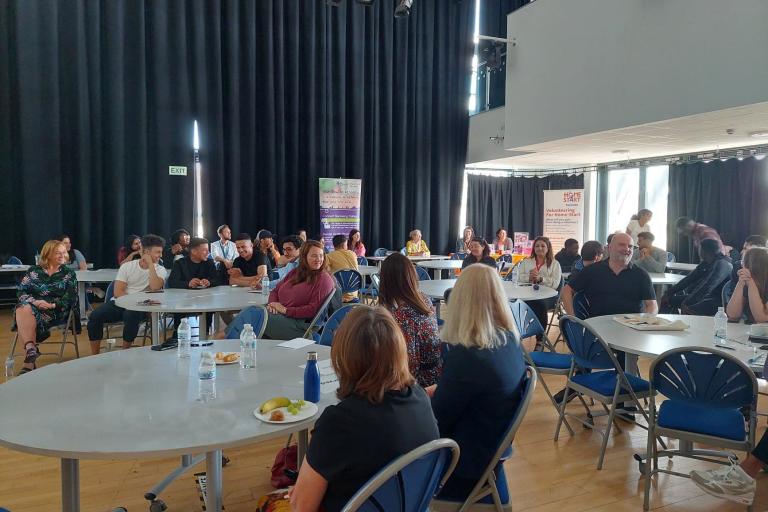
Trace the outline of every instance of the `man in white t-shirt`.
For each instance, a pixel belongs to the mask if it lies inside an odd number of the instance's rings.
[[[97,355],[100,351],[100,343],[103,337],[103,323],[123,321],[123,348],[130,348],[138,333],[139,325],[147,313],[126,310],[116,305],[114,299],[126,295],[150,290],[155,291],[163,288],[167,271],[159,262],[162,256],[165,243],[164,239],[156,235],[149,234],[142,237],[142,255],[141,259],[131,261],[121,265],[114,283],[113,298],[94,310],[88,320],[88,331],[92,353]]]
[[[210,254],[216,264],[217,268],[224,266],[225,270],[231,269],[234,261],[238,254],[236,244],[231,240],[232,234],[230,227],[225,224],[216,229],[220,240],[210,243]]]

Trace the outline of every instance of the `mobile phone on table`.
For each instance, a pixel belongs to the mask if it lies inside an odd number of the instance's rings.
[[[150,350],[159,351],[163,351],[177,348],[177,344],[178,346],[177,340],[169,340],[159,345],[153,345]]]

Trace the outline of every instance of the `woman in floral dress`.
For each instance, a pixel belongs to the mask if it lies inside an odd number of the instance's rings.
[[[43,246],[40,256],[40,264],[30,267],[18,288],[18,303],[15,309],[15,322],[25,350],[24,366],[19,374],[27,373],[36,367],[35,362],[38,356],[37,344],[49,337],[49,327],[66,321],[71,308],[77,308],[77,282],[75,272],[67,267],[68,255],[66,247],[61,241],[49,240]]]

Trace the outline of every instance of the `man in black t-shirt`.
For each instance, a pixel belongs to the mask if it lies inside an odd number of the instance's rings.
[[[234,260],[232,268],[227,271],[230,284],[241,286],[252,286],[263,278],[270,275],[271,266],[266,256],[259,251],[254,251],[253,243],[249,234],[245,233],[241,233],[236,237],[235,244],[239,256]]]
[[[208,239],[193,237],[189,244],[189,255],[175,261],[167,284],[168,288],[185,288],[190,289],[214,287],[223,284],[213,261],[208,259],[209,251]]]

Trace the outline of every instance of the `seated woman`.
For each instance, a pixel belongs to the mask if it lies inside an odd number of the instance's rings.
[[[349,234],[348,241],[348,248],[354,252],[358,257],[365,257],[366,252],[366,248],[361,239],[360,231],[356,229],[352,229]]]
[[[426,242],[422,238],[422,234],[420,230],[414,229],[409,234],[410,239],[406,243],[406,247],[405,247],[407,256],[429,256],[430,252]]]
[[[500,227],[496,232],[496,237],[494,241],[493,249],[500,251],[504,253],[508,253],[514,250],[514,243],[512,239],[508,237],[507,231],[504,227]]]
[[[79,250],[73,249],[70,237],[63,233],[58,239],[65,245],[68,256],[68,260],[67,267],[73,270],[87,270],[87,263],[85,258]]]
[[[408,355],[408,365],[411,373],[420,385],[426,387],[436,383],[440,375],[442,366],[441,347],[435,311],[429,298],[420,292],[418,286],[419,281],[413,263],[400,253],[393,253],[384,260],[380,268],[379,304],[389,310],[405,336]]]
[[[40,254],[40,263],[29,268],[18,288],[18,303],[15,309],[15,322],[19,337],[25,350],[24,365],[19,374],[26,373],[36,368],[35,362],[38,356],[37,343],[41,342],[49,337],[49,327],[66,321],[71,308],[77,307],[77,281],[74,271],[67,267],[68,256],[65,244],[58,240],[49,240],[44,245]]]
[[[512,417],[521,400],[521,386],[525,372],[525,362],[506,295],[496,271],[484,265],[474,265],[462,272],[450,296],[451,315],[447,317],[441,333],[443,339],[451,346],[445,357],[442,375],[436,387],[426,389],[432,396],[432,407],[442,437],[454,439],[460,445],[461,455],[457,467],[438,497],[454,500],[464,500],[489,464],[510,423]]]
[[[533,254],[520,262],[518,272],[520,283],[541,284],[550,288],[556,289],[560,288],[562,274],[559,262],[554,258],[554,254],[550,240],[545,237],[541,236],[534,239]],[[548,318],[548,310],[554,306],[558,297],[552,297],[547,299],[526,301],[536,315],[542,326],[546,327]],[[541,348],[542,335],[537,335],[536,350]]]
[[[438,429],[426,394],[409,373],[405,341],[396,323],[385,309],[360,306],[349,313],[335,334],[331,351],[331,360],[339,381],[337,396],[340,402],[327,407],[316,422],[306,458],[301,467],[296,485],[290,493],[291,510],[298,512],[323,510],[327,512],[339,511],[367,480],[394,459],[421,445],[438,438]]]
[[[730,321],[740,321],[745,315],[748,323],[755,323],[768,322],[768,250],[756,246],[746,251],[743,258],[742,267],[737,274],[739,278],[732,295],[727,305],[726,312]]]
[[[323,247],[318,241],[310,240],[302,245],[299,258],[299,266],[290,272],[285,277],[269,295],[267,309],[269,316],[264,338],[288,340],[302,337],[325,300],[335,289],[334,279],[326,270],[327,264]]]
[[[469,245],[475,237],[474,229],[470,226],[466,226],[463,231],[462,237],[458,239],[457,238],[455,252],[458,253],[469,253],[470,251]]]
[[[496,261],[490,257],[490,248],[487,242],[482,238],[473,238],[469,246],[469,253],[463,261],[462,265],[462,269],[476,263],[481,263],[492,267],[496,270]]]
[[[124,247],[123,245],[118,252],[117,259],[118,267],[123,264],[134,260],[141,259],[142,248],[141,239],[138,235],[132,234],[127,237]]]

